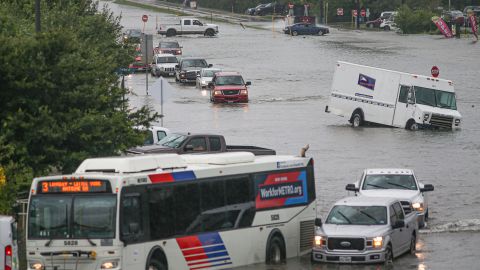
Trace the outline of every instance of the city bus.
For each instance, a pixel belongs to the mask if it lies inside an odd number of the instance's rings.
[[[139,269],[154,270],[177,269],[222,269],[262,262],[273,264],[284,263],[288,258],[309,253],[313,243],[316,198],[313,159],[304,157],[273,155],[269,156],[255,156],[249,152],[188,155],[166,154],[114,157],[86,159],[73,174],[35,178],[32,183],[28,206],[27,257],[29,269],[57,270],[66,269]]]

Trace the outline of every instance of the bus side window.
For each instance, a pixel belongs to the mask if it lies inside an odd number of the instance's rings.
[[[123,217],[121,231],[121,236],[128,236],[141,234],[143,226],[142,222],[142,218],[141,203],[140,196],[136,195],[137,196],[126,196],[122,201],[122,213]]]
[[[149,192],[149,211],[150,229],[151,239],[155,240],[169,237],[175,234],[175,213],[176,209],[174,203],[174,196],[172,187],[160,187],[162,188],[155,189]]]

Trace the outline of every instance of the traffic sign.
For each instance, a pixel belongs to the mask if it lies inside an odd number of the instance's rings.
[[[365,9],[361,9],[361,16],[364,17],[366,16],[366,10]]]
[[[143,15],[142,17],[142,21],[145,22],[149,21],[148,20],[148,16],[147,15]]]
[[[337,8],[337,16],[343,16],[344,15],[343,10],[343,8]]]
[[[433,66],[431,69],[431,75],[436,78],[439,76],[439,68],[437,66]]]
[[[352,10],[352,13],[354,17],[357,17],[357,10]]]

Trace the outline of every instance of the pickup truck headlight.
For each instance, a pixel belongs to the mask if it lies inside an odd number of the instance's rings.
[[[372,244],[373,248],[382,248],[383,244],[383,237],[380,236],[378,237],[373,238]]]
[[[424,207],[423,203],[419,202],[415,202],[417,203],[413,203],[412,206],[415,210],[415,211],[422,212],[424,211]]]
[[[222,92],[218,90],[216,90],[215,92],[214,90],[214,95],[222,95]]]
[[[44,268],[43,264],[39,262],[34,262],[30,263],[30,268],[36,270],[43,270]]]
[[[317,247],[324,247],[326,244],[326,238],[322,236],[316,235],[314,239],[314,246]]]
[[[248,94],[247,90],[241,90],[240,93],[240,95],[247,95]]]
[[[107,261],[103,263],[102,262],[101,269],[113,269],[118,267],[118,261]]]

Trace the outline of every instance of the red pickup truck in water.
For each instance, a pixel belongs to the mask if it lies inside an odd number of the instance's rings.
[[[247,86],[252,84],[248,81],[245,83],[242,76],[237,72],[219,72],[215,74],[212,80],[208,85],[211,92],[210,96],[210,100],[215,103],[232,103],[236,102],[247,103],[248,101],[248,91]]]

